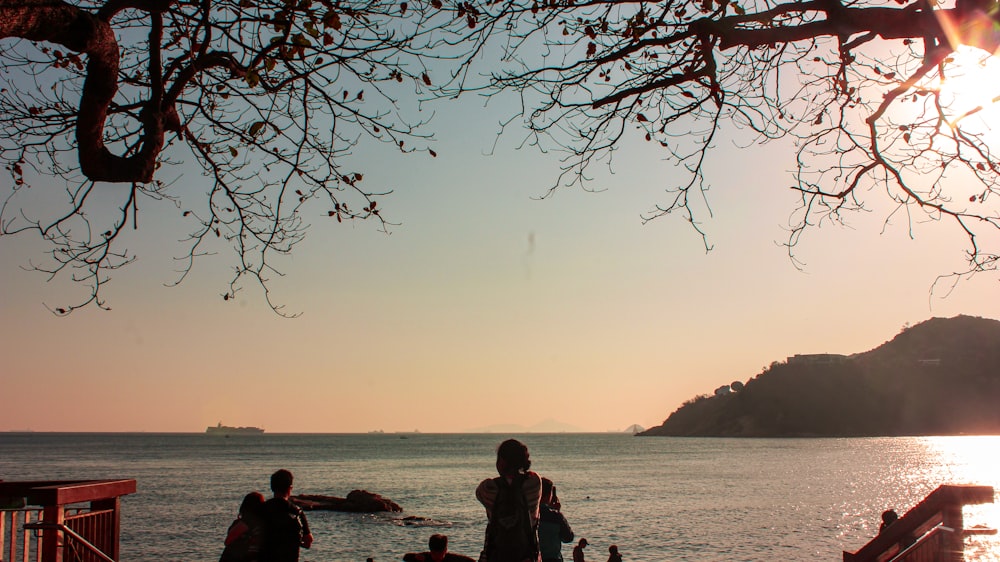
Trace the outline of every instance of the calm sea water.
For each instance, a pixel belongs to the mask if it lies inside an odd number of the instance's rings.
[[[534,469],[556,481],[565,514],[578,537],[589,538],[588,560],[606,561],[608,544],[618,544],[626,561],[692,561],[841,560],[843,550],[856,550],[877,533],[880,512],[891,507],[902,513],[942,483],[991,485],[1000,490],[1000,437],[825,439],[730,439],[640,438],[615,434],[534,434],[518,436],[530,447]],[[402,515],[365,515],[313,512],[308,515],[317,541],[305,561],[398,561],[405,552],[423,550],[430,533],[447,533],[452,551],[478,556],[486,518],[473,493],[478,481],[494,475],[495,446],[506,436],[417,434],[212,436],[201,434],[0,434],[0,478],[8,480],[135,478],[139,492],[123,499],[122,552],[124,560],[217,561],[223,537],[243,495],[252,489],[267,492],[269,474],[280,467],[294,471],[296,492],[343,496],[353,489],[367,489],[394,500],[406,510]],[[1000,539],[994,536],[969,539],[968,560],[1000,560]],[[993,505],[966,508],[966,525],[1000,526],[1000,510]],[[432,519],[422,526],[403,525],[400,518],[409,514]]]

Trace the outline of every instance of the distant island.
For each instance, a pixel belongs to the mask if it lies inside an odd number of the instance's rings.
[[[211,426],[207,427],[206,432],[208,434],[223,435],[227,436],[232,435],[258,435],[264,433],[264,429],[256,427],[242,426],[241,427],[225,426],[220,422],[215,426]]]
[[[907,326],[891,340],[870,351],[849,355],[830,354],[798,355],[776,362],[745,383],[739,381],[717,388],[712,395],[701,395],[685,402],[660,425],[636,434],[642,436],[791,437],[1000,434],[1000,321],[970,316],[934,318],[913,326]]]
[[[643,427],[637,424],[633,424],[624,430],[625,433],[636,434],[640,433],[644,431]]]

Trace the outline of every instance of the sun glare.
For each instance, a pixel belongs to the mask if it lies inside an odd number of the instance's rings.
[[[957,118],[967,118],[973,116],[984,121],[990,121],[1000,117],[1000,109],[996,108],[1000,100],[1000,59],[978,48],[960,45],[947,60],[940,86],[943,99],[951,100],[953,115]]]
[[[1000,436],[953,436],[949,437],[925,437],[929,455],[937,458],[937,464],[950,473],[947,477],[949,481],[941,484],[968,484],[993,486],[995,491],[1000,490],[1000,479],[997,468],[1000,464]],[[965,511],[966,517],[966,528],[979,525],[994,529],[1000,528],[1000,504],[994,503],[977,506],[968,506]]]
[[[929,452],[937,453],[942,465],[952,467],[955,471],[954,476],[964,479],[951,483],[994,485],[998,479],[997,468],[1000,464],[1000,436],[950,436],[946,437],[926,437]]]

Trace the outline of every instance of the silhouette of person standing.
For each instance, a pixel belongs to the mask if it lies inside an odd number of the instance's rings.
[[[258,492],[251,492],[245,496],[239,508],[237,519],[230,525],[224,542],[225,546],[219,562],[258,562],[259,553],[263,530],[263,506],[265,502],[264,496]]]
[[[300,547],[307,549],[311,547],[313,540],[306,517],[300,508],[290,501],[293,478],[291,471],[280,469],[271,476],[270,485],[275,496],[264,503],[264,530],[259,562],[298,562]]]
[[[543,477],[538,530],[539,548],[543,562],[562,562],[563,558],[561,554],[562,543],[569,543],[573,541],[574,534],[566,519],[560,511],[561,506],[556,493],[556,488],[551,480]]]
[[[483,480],[476,489],[476,496],[486,510],[488,522],[483,550],[479,560],[485,562],[538,562],[539,558],[537,533],[541,492],[541,479],[539,475],[529,470],[531,465],[528,449],[524,444],[514,439],[508,439],[500,444],[497,449],[496,469],[500,476]]]

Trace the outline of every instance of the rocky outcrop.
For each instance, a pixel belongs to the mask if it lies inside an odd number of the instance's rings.
[[[1000,320],[958,315],[952,318],[934,318],[904,329],[892,339],[870,351],[848,355],[824,354],[796,355],[775,363],[742,385],[735,383],[721,387],[714,395],[703,395],[685,402],[660,425],[638,435],[710,437],[841,437],[943,435],[1000,435]]]
[[[396,503],[377,494],[363,490],[353,490],[344,498],[320,495],[297,495],[291,497],[291,501],[305,511],[321,510],[360,513],[391,512],[402,512],[402,508]]]

